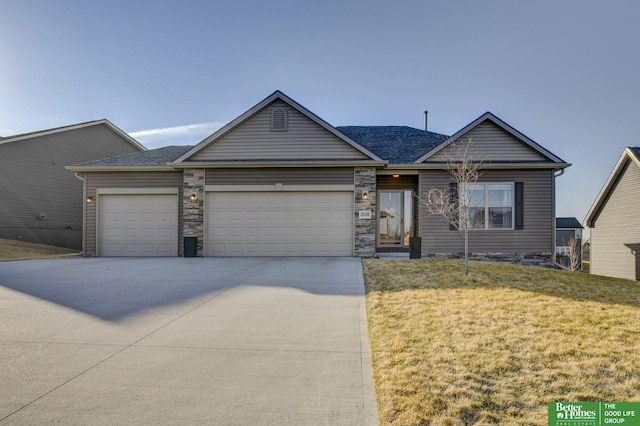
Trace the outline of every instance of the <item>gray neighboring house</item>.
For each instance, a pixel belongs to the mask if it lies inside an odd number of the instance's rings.
[[[624,151],[590,209],[584,221],[585,225],[590,228],[590,273],[634,280],[640,280],[640,208],[640,147],[627,147]]]
[[[142,145],[107,120],[98,120],[83,123],[0,138],[0,238],[25,241],[78,249],[82,248],[83,218],[83,182],[66,169],[66,165],[147,150]]]
[[[193,147],[169,147],[68,167],[84,177],[90,202],[86,202],[85,253],[90,256],[348,256],[371,257],[384,252],[409,252],[410,236],[421,236],[421,257],[458,256],[463,252],[463,239],[441,218],[424,214],[414,198],[434,185],[449,189],[452,182],[443,162],[453,142],[473,138],[474,148],[489,161],[477,189],[483,192],[482,221],[474,231],[469,243],[474,257],[553,265],[555,234],[555,178],[570,165],[492,114],[487,112],[451,136],[403,126],[358,126],[334,127],[278,90]]]

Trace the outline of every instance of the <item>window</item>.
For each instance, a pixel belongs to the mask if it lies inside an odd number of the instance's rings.
[[[271,131],[287,131],[288,129],[287,111],[284,108],[278,107],[272,110],[271,117]]]
[[[468,213],[472,229],[514,229],[514,183],[485,183],[479,184],[477,183],[466,187],[466,197],[469,202]],[[465,202],[461,199],[461,206]]]

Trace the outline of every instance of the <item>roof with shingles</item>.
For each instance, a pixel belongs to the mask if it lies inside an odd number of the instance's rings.
[[[168,146],[141,152],[132,153],[75,165],[79,167],[91,167],[114,166],[163,166],[167,163],[175,160],[194,147],[192,146]]]
[[[579,221],[574,217],[559,217],[557,218],[556,219],[556,229],[583,229],[583,227]]]
[[[335,128],[352,140],[391,164],[408,164],[413,162],[446,141],[449,136],[405,126],[340,126]]]

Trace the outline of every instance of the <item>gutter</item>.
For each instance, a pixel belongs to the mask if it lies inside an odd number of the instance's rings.
[[[86,202],[87,194],[86,181],[85,177],[81,174],[75,171],[74,176],[79,179],[83,182],[83,216],[82,221],[83,219],[82,234],[82,248],[80,253],[69,256],[84,256],[85,254],[86,239],[85,238],[86,232],[85,234],[86,224]]]

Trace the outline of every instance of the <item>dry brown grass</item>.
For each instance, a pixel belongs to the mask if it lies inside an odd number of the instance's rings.
[[[65,248],[30,243],[19,241],[0,239],[0,261],[4,261],[25,260],[51,258],[67,254],[72,254],[77,253],[77,251]]]
[[[443,425],[488,424],[543,425],[547,423],[547,403],[554,401],[637,401],[640,393],[640,284],[636,282],[539,268],[493,263],[472,263],[470,276],[465,278],[461,261],[442,260],[382,261],[364,261],[371,346],[381,423],[393,425]]]

